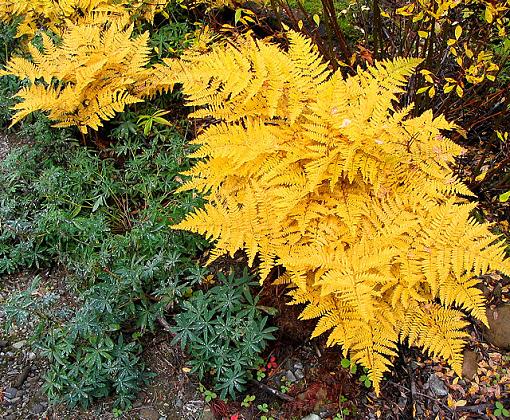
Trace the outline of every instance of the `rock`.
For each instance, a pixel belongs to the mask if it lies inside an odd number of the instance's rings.
[[[12,345],[13,348],[18,350],[22,348],[26,343],[26,340],[22,340],[17,342]]]
[[[30,410],[32,413],[37,415],[42,413],[45,411],[45,407],[41,404],[39,403],[37,403],[33,405]]]
[[[427,382],[429,388],[436,396],[441,397],[448,395],[448,391],[446,386],[443,381],[434,374],[433,375],[432,373]]]
[[[16,420],[17,418],[18,417],[14,414],[11,414],[9,415],[5,417],[4,416],[4,420]]]
[[[478,356],[476,352],[466,349],[464,352],[463,359],[462,376],[470,380],[472,380],[477,372],[478,364]]]
[[[14,397],[16,398],[9,399],[7,402],[7,404],[14,405],[18,403],[21,399],[21,397]]]
[[[490,329],[484,328],[484,332],[488,342],[503,350],[510,350],[510,304],[503,304],[493,310],[487,307],[487,316]]]
[[[156,409],[149,407],[145,408],[141,408],[139,412],[141,420],[159,420],[160,416],[160,414]]]
[[[33,352],[29,352],[27,355],[27,359],[30,360],[34,360],[36,358],[36,354]]]
[[[302,370],[303,368],[303,364],[300,362],[296,362],[296,364],[295,362],[293,366],[294,368],[294,369],[298,370]]]
[[[298,380],[302,380],[305,376],[303,370],[299,369],[297,369],[294,373],[297,379]]]
[[[7,347],[8,343],[8,341],[4,340],[0,340],[0,348],[4,348]]]
[[[30,366],[25,366],[22,371],[17,377],[15,382],[14,383],[14,387],[19,388],[21,387],[27,378],[31,370],[31,366],[29,365]]]
[[[297,379],[293,372],[289,370],[285,374],[286,379],[287,377],[287,382],[292,383],[296,382],[297,380]]]
[[[406,396],[403,396],[399,397],[397,404],[402,411],[402,412],[404,411],[406,406],[407,406],[408,398]]]
[[[320,416],[316,414],[313,413],[308,415],[307,416],[302,418],[301,420],[321,420]]]
[[[11,399],[15,398],[18,392],[19,391],[15,388],[11,387],[7,387],[6,389],[5,387],[4,394],[5,398],[10,399]]]

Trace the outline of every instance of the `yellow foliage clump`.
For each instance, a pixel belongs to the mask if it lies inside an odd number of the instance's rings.
[[[26,35],[31,39],[38,29],[44,26],[56,33],[61,34],[71,25],[91,23],[93,19],[96,23],[100,20],[104,23],[113,23],[124,26],[130,23],[133,18],[142,19],[152,21],[156,12],[164,8],[169,0],[139,0],[135,1],[129,0],[3,0],[0,4],[0,21],[11,22],[17,17],[22,17],[22,22],[18,25],[17,37]]]
[[[11,124],[16,123],[34,111],[47,111],[57,127],[77,126],[81,132],[86,133],[89,127],[96,131],[103,121],[112,118],[116,112],[121,112],[127,104],[141,102],[142,98],[134,93],[135,82],[141,77],[149,60],[150,48],[148,44],[149,34],[145,33],[132,39],[132,26],[123,29],[115,25],[82,24],[73,26],[64,34],[62,44],[57,47],[48,36],[43,34],[43,53],[31,44],[28,48],[33,61],[20,57],[13,57],[7,64],[5,70],[0,70],[0,75],[14,75],[22,79],[28,79],[29,84],[21,89],[16,96],[22,100],[13,107],[16,111]]]
[[[504,258],[504,247],[485,225],[477,223],[470,215],[475,205],[460,197],[472,194],[453,174],[450,165],[462,149],[440,133],[455,127],[441,116],[434,118],[430,111],[416,118],[409,117],[411,107],[397,108],[397,96],[420,61],[412,58],[384,61],[345,80],[339,72],[331,72],[309,40],[290,32],[290,47],[287,53],[275,45],[245,37],[236,46],[224,44],[203,55],[191,54],[179,60],[166,60],[166,70],[160,65],[151,92],[167,88],[178,78],[190,105],[198,108],[191,116],[207,119],[211,124],[192,142],[201,146],[192,156],[201,160],[186,174],[191,178],[181,189],[193,189],[205,195],[207,203],[173,228],[197,232],[216,241],[212,258],[244,248],[251,264],[258,255],[263,280],[277,264],[287,269],[277,283],[289,284],[292,302],[306,304],[301,319],[319,318],[313,337],[330,330],[328,344],[341,346],[351,359],[367,368],[377,393],[400,341],[419,346],[432,355],[444,357],[456,372],[461,373],[463,344],[466,337],[463,311],[486,323],[484,300],[475,277],[496,269],[510,275],[510,264]]]

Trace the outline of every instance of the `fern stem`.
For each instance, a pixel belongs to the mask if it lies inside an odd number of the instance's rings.
[[[335,8],[332,0],[321,0],[322,6],[323,4],[323,9],[327,15],[329,21],[338,41],[340,49],[345,60],[349,62],[352,54],[348,46],[343,32],[339,26],[336,17]]]
[[[383,53],[383,38],[381,12],[379,5],[379,0],[373,0],[373,25],[374,47],[374,58],[383,58],[384,54]]]

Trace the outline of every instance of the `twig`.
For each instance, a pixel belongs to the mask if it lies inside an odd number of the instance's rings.
[[[281,399],[286,401],[291,402],[295,400],[294,398],[275,389],[269,386],[257,381],[251,379],[250,383],[269,393],[274,395]]]
[[[444,409],[450,412],[455,415],[456,413],[455,409],[453,409],[449,407],[438,399],[437,397],[428,395],[420,392],[416,392],[416,395],[421,396],[432,401],[433,401],[439,405]]]
[[[411,366],[407,369],[408,373],[410,382],[411,404],[411,406],[414,406],[416,403],[416,394],[417,394],[415,381],[414,380],[412,367]]]
[[[494,407],[495,403],[493,402],[491,403],[487,403],[475,405],[468,406],[458,407],[459,411],[473,411],[478,412],[485,411],[486,408]],[[510,403],[510,398],[506,398],[506,399],[497,400],[500,402],[504,405]]]
[[[171,331],[171,327],[169,323],[162,317],[158,317],[157,319],[158,323],[162,326],[164,330],[172,334],[173,335]]]

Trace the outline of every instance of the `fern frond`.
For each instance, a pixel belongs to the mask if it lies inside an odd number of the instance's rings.
[[[430,354],[436,357],[441,357],[448,361],[453,370],[459,375],[461,375],[462,369],[462,351],[465,344],[465,339],[470,335],[461,330],[469,324],[463,318],[462,313],[456,310],[448,309],[436,304],[430,303],[425,305],[417,307],[406,315],[402,328],[401,335],[401,339],[408,339],[410,345],[416,345],[421,347]]]

